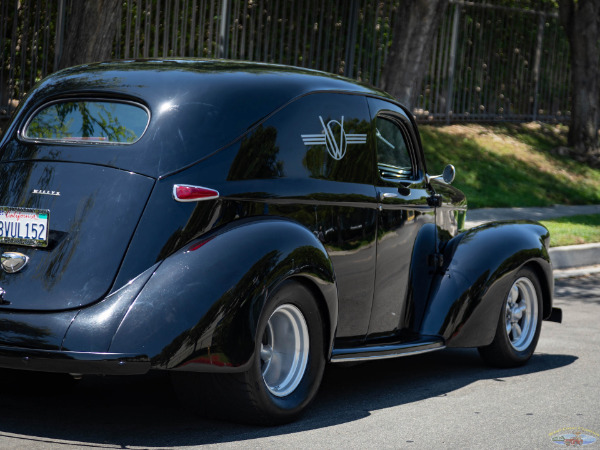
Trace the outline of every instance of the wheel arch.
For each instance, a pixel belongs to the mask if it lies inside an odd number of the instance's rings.
[[[549,315],[552,310],[552,295],[553,287],[552,270],[548,250],[549,233],[546,228],[537,223],[528,221],[495,222],[466,231],[449,241],[444,250],[444,265],[434,280],[430,296],[421,326],[421,333],[427,335],[435,335],[443,337],[448,347],[477,347],[487,345],[492,341],[497,327],[497,319],[506,293],[516,272],[525,266],[531,266],[539,278],[544,300],[544,316]]]
[[[321,290],[316,282],[309,277],[302,274],[299,274],[290,278],[288,278],[301,283],[310,290],[314,298],[315,299],[323,320],[323,336],[325,337],[323,341],[324,346],[323,350],[323,354],[326,360],[329,361],[332,351],[337,321],[337,306],[336,309],[335,318],[332,316],[330,302],[327,298],[325,293]],[[327,294],[329,296],[335,295],[336,300],[337,298],[337,289],[336,292]]]
[[[213,372],[244,371],[254,352],[255,332],[268,296],[283,282],[290,279],[298,280],[310,289],[315,297],[327,327],[326,344],[331,347],[337,318],[337,288],[332,263],[322,244],[310,231],[293,221],[275,218],[261,217],[237,221],[194,241],[165,259],[132,304],[111,341],[110,352],[125,348],[145,352],[151,358],[153,368]]]
[[[541,263],[537,260],[527,261],[524,267],[529,267],[535,274],[538,278],[541,290],[543,311],[542,318],[545,319],[551,316],[552,310],[552,302],[554,291],[554,280],[552,272],[552,268],[550,265]]]

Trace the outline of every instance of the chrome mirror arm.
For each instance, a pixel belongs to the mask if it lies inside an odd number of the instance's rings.
[[[431,184],[431,180],[438,179],[442,180],[446,184],[450,184],[454,181],[456,172],[455,168],[452,164],[448,164],[444,169],[443,173],[439,175],[431,176],[433,175],[426,174],[426,181],[429,186]]]

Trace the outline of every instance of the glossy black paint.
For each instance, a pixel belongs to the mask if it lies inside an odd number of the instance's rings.
[[[0,271],[0,284],[6,292],[4,304],[0,305],[0,310],[59,310],[72,309],[96,302],[105,296],[110,289],[123,255],[126,250],[154,184],[152,179],[120,170],[94,165],[43,161],[0,162],[0,205],[16,206],[50,210],[49,224],[50,230],[48,247],[41,248],[10,246],[30,257],[30,262],[21,273],[11,274]],[[61,195],[43,195],[32,193],[36,189],[56,191]]]
[[[549,256],[547,248],[549,236],[548,231],[542,226],[534,222],[523,221],[519,223],[497,222],[481,226],[462,233],[448,242],[444,250],[444,259],[446,263],[434,281],[431,295],[421,328],[421,333],[442,336],[449,346],[466,347],[487,345],[492,341],[495,331],[495,327],[505,295],[512,283],[510,276],[525,265],[529,265],[537,272],[544,291],[543,302],[544,306],[543,317],[548,317],[551,313],[551,301],[553,281]]]
[[[111,343],[110,352],[128,353],[135,349],[149,355],[155,368],[171,369],[189,366],[193,370],[209,370],[205,365],[243,369],[253,352],[256,326],[266,298],[284,280],[293,278],[310,282],[324,317],[329,318],[328,327],[331,341],[337,317],[337,296],[333,268],[324,248],[311,232],[290,220],[264,218],[240,219],[186,246],[168,258],[152,276],[125,316]],[[175,293],[176,301],[167,301]]]
[[[32,348],[42,350],[57,351],[61,349],[62,341],[66,331],[76,315],[77,311],[67,311],[59,313],[49,314],[41,314],[33,312],[3,311],[0,314],[0,346],[22,348]]]
[[[372,117],[384,114],[398,119],[407,134],[408,142],[413,144],[411,151],[414,161],[415,172],[412,179],[401,184],[378,177],[375,181],[379,204],[375,294],[374,295],[368,336],[369,340],[386,338],[410,340],[418,331],[418,325],[415,321],[415,310],[420,302],[421,296],[415,297],[408,294],[410,287],[409,279],[411,270],[423,257],[435,253],[435,236],[422,233],[427,239],[421,239],[418,252],[412,252],[418,237],[422,231],[423,227],[435,223],[435,210],[428,205],[428,198],[434,194],[433,190],[425,181],[426,167],[415,137],[415,128],[405,111],[398,106],[379,99],[369,98],[368,102]],[[421,278],[418,283],[429,286],[432,281]],[[427,277],[433,271],[427,270],[420,275]]]
[[[91,353],[108,353],[114,336],[128,310],[150,278],[159,267],[161,263],[157,263],[115,292],[93,305],[79,310],[71,322],[63,337],[61,350]]]
[[[134,375],[147,373],[150,369],[150,362],[145,355],[129,354],[95,353],[60,351],[53,351],[14,347],[0,347],[0,367],[7,367],[22,370],[89,375],[97,374],[112,375]]]
[[[526,263],[538,271],[544,287],[544,315],[551,314],[552,283],[547,231],[537,223],[495,224],[460,233],[467,203],[461,191],[438,181],[429,182],[417,127],[409,113],[384,93],[341,78],[307,70],[271,65],[222,61],[162,60],[94,64],[67,69],[46,79],[25,99],[0,144],[0,205],[51,209],[51,243],[47,250],[0,244],[0,251],[19,249],[31,257],[31,264],[18,274],[0,273],[0,286],[7,291],[0,313],[0,367],[83,373],[139,373],[151,369],[225,372],[246,370],[255,348],[256,329],[267,295],[288,278],[304,283],[317,299],[326,329],[326,354],[335,361],[398,356],[454,346],[485,346],[493,336],[508,277]],[[96,98],[134,101],[148,108],[152,117],[146,132],[136,144],[55,144],[21,140],[20,132],[33,111],[47,102],[64,98]],[[398,121],[406,137],[413,164],[412,178],[398,182],[380,177],[376,154],[375,119],[379,113]],[[366,140],[349,144],[345,156],[334,160],[322,145],[306,145],[301,136],[319,134],[328,122],[342,124],[346,134],[366,135]],[[171,197],[174,183],[205,186],[220,192],[219,199],[182,204]],[[32,189],[61,191],[60,197],[34,196]],[[430,198],[438,194],[442,205],[435,207]],[[18,355],[29,357],[25,365]]]

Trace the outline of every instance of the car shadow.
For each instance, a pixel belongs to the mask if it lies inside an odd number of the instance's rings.
[[[2,371],[4,391],[0,398],[0,439],[19,439],[24,446],[29,441],[48,443],[77,443],[125,448],[130,446],[157,447],[187,446],[241,441],[327,427],[358,420],[370,415],[373,411],[445,395],[480,380],[494,380],[500,383],[508,378],[556,369],[572,364],[578,357],[569,355],[535,354],[526,366],[514,369],[493,369],[484,365],[474,349],[448,349],[443,351],[406,358],[379,361],[348,367],[329,366],[316,400],[300,420],[287,425],[275,427],[256,427],[199,418],[178,405],[167,374],[158,373],[143,377],[87,377],[73,386],[63,377],[20,372]]]

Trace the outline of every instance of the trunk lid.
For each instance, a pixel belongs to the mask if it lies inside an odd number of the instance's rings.
[[[0,242],[0,253],[17,252],[26,255],[29,259],[25,267],[17,273],[9,273],[0,269],[0,288],[5,291],[2,309],[19,310],[60,310],[76,308],[90,304],[102,298],[111,287],[154,184],[154,179],[127,171],[96,165],[65,162],[32,161],[0,162],[0,207],[17,208],[28,208],[49,211],[48,247],[31,247]]]

